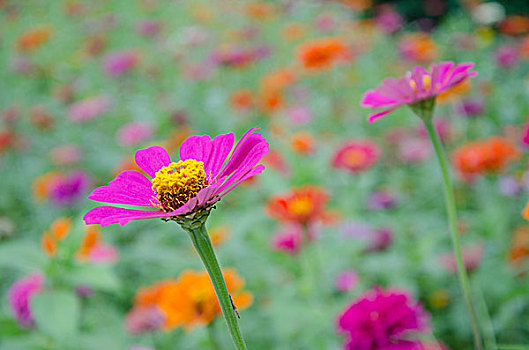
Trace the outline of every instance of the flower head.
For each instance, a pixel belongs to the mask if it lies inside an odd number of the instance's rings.
[[[273,196],[267,203],[267,210],[270,215],[280,221],[304,224],[324,219],[325,215],[325,207],[328,200],[328,194],[317,186],[306,185],[302,187],[292,189],[291,193],[282,194]]]
[[[7,297],[13,313],[17,320],[20,326],[25,328],[33,326],[34,322],[30,307],[32,296],[38,293],[42,290],[44,283],[44,276],[39,273],[34,273],[16,281],[9,289],[7,292]]]
[[[139,57],[138,53],[132,50],[126,50],[124,51],[114,52],[110,54],[105,58],[104,65],[104,69],[106,73],[110,76],[119,76],[129,71],[137,65],[139,61]]]
[[[497,173],[502,171],[513,161],[519,158],[520,154],[519,150],[515,147],[511,141],[505,138],[497,136],[493,136],[485,140],[468,143],[457,148],[453,153],[453,162],[457,172],[465,180],[471,180],[478,175],[482,175],[488,173]]]
[[[330,67],[338,60],[344,57],[346,52],[346,47],[341,39],[332,37],[328,38],[322,38],[314,40],[303,45],[298,48],[298,56],[303,65],[307,69],[315,69],[319,70]]]
[[[347,335],[343,348],[349,350],[373,350],[377,349],[398,350],[413,350],[417,349],[418,344],[413,335],[427,330],[429,326],[427,316],[424,312],[422,306],[414,301],[406,292],[376,288],[359,298],[345,309],[338,319],[338,329]]]
[[[133,209],[111,206],[100,206],[89,211],[84,217],[86,224],[100,224],[104,226],[115,223],[125,224],[132,220],[155,218],[174,219],[209,210],[222,197],[244,180],[263,171],[265,166],[257,164],[268,151],[268,144],[261,134],[254,132],[257,128],[252,128],[242,138],[233,149],[234,137],[232,133],[217,136],[212,139],[208,135],[188,137],[180,147],[180,161],[172,162],[166,150],[158,146],[138,150],[135,157],[137,165],[152,179],[148,178],[138,171],[130,170],[122,172],[108,185],[95,189],[88,198],[99,202],[130,205],[144,207],[144,210]]]
[[[152,286],[141,288],[136,296],[134,309],[129,313],[129,330],[139,333],[153,326],[151,322],[145,321],[162,320],[161,324],[155,325],[166,330],[170,330],[183,325],[187,331],[199,325],[207,325],[221,314],[221,309],[216,297],[215,291],[207,273],[188,270],[182,273],[177,280],[167,280],[159,282]],[[232,269],[224,269],[223,274],[229,292],[232,297],[234,305],[240,310],[250,306],[253,298],[251,294],[243,290],[244,280]],[[153,317],[158,313],[159,317]]]
[[[370,123],[383,116],[404,105],[413,105],[420,102],[433,99],[439,94],[461,83],[470,77],[474,76],[478,73],[469,71],[474,67],[474,63],[461,63],[456,65],[452,62],[440,62],[442,63],[432,65],[428,72],[422,67],[418,66],[406,75],[398,79],[390,78],[385,80],[376,89],[367,91],[364,96],[362,102],[362,106],[375,110],[384,109],[370,115],[368,119]]]
[[[89,97],[75,103],[69,106],[67,111],[68,119],[73,122],[83,122],[100,117],[106,112],[107,112],[110,106],[110,101],[108,97],[100,95],[100,96]]]
[[[378,146],[370,140],[351,140],[351,141],[344,143],[335,153],[332,160],[333,167],[347,170],[351,172],[360,172],[369,168],[378,160],[380,152]]]

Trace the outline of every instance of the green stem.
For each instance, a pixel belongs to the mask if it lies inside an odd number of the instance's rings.
[[[182,224],[182,226],[189,234],[194,246],[206,268],[212,282],[226,322],[236,350],[247,349],[239,327],[235,309],[225,283],[218,261],[214,252],[212,244],[206,229],[204,220],[190,223]]]
[[[432,118],[422,118],[429,136],[432,143],[441,169],[443,180],[445,201],[454,253],[456,258],[458,275],[460,284],[468,311],[474,336],[474,342],[476,350],[482,350],[482,341],[476,315],[472,301],[468,276],[464,264],[457,224],[457,217],[455,201],[446,157],[438,135],[432,122]]]

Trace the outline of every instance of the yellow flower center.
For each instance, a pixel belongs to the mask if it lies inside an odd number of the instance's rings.
[[[188,159],[183,161],[174,162],[156,172],[155,177],[152,181],[153,185],[152,188],[156,196],[160,203],[160,209],[166,212],[174,211],[186,203],[190,199],[196,196],[199,191],[210,185],[203,167],[203,162],[192,159]]]
[[[311,199],[307,197],[300,197],[292,200],[288,203],[288,210],[292,213],[296,215],[305,215],[309,213],[313,208],[313,204]]]

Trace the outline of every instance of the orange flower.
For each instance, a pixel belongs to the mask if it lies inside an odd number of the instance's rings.
[[[412,33],[404,35],[400,41],[399,48],[402,54],[408,59],[419,62],[428,62],[433,60],[437,57],[438,53],[438,48],[432,38],[428,34],[420,32],[422,33]]]
[[[254,1],[246,3],[244,9],[244,13],[248,16],[257,19],[261,19],[261,20],[270,18],[276,11],[274,4],[264,2]]]
[[[236,110],[247,110],[252,107],[254,103],[254,99],[252,91],[248,89],[240,89],[233,92],[230,97],[230,103],[232,107]]]
[[[259,105],[265,112],[274,112],[282,106],[284,105],[284,98],[283,93],[286,88],[296,81],[297,78],[292,69],[284,68],[279,70],[273,71],[263,76],[260,82],[260,86],[258,95]]]
[[[529,17],[517,15],[512,15],[514,16],[509,16],[505,18],[503,22],[499,26],[500,32],[511,35],[516,35],[524,33],[529,31]]]
[[[212,228],[209,232],[209,233],[212,244],[216,247],[223,243],[228,237],[229,235],[229,228],[226,226],[219,226]]]
[[[327,193],[317,186],[306,185],[302,187],[292,189],[291,193],[277,195],[273,196],[268,202],[266,208],[269,214],[277,220],[287,222],[293,222],[303,224],[307,224],[312,221],[325,220],[326,215],[325,208],[328,198]]]
[[[302,45],[298,49],[298,58],[306,69],[310,69],[319,70],[330,67],[339,59],[344,57],[346,53],[346,47],[342,40],[338,38],[328,37],[330,38],[323,38],[317,39]]]
[[[170,279],[159,282],[152,286],[145,288],[141,288],[136,296],[134,309],[142,307],[156,307],[164,313],[165,320],[161,328],[169,330],[182,326],[188,331],[199,325],[209,325],[217,316],[221,315],[221,310],[212,284],[207,272],[200,272],[188,270],[182,273],[176,281]],[[224,269],[223,274],[229,292],[238,310],[244,309],[250,306],[253,300],[252,294],[242,290],[245,281],[232,269]]]
[[[523,261],[529,257],[529,226],[518,226],[514,231],[514,236],[512,240],[510,251],[508,257],[510,262],[513,266],[518,267],[523,263]],[[529,219],[529,205],[524,209],[523,214],[524,218]]]
[[[35,199],[41,201],[47,199],[49,193],[49,189],[50,183],[56,179],[59,174],[56,172],[50,172],[43,175],[37,177],[33,182],[32,189],[33,195]]]
[[[77,252],[76,255],[79,260],[87,260],[92,249],[99,243],[100,239],[100,230],[98,226],[94,225],[86,226],[86,231],[85,235]]]
[[[46,254],[50,257],[55,256],[57,250],[57,246],[58,242],[65,239],[70,232],[71,226],[71,218],[61,217],[52,222],[50,226],[49,231],[45,231],[42,236],[41,241],[41,247]]]
[[[314,152],[315,146],[314,147],[315,142],[314,137],[308,132],[303,131],[296,133],[292,136],[291,142],[291,146],[294,151],[301,154],[310,154]]]
[[[33,27],[24,32],[17,40],[17,46],[19,51],[30,51],[34,50],[38,48],[47,41],[48,41],[51,36],[53,32],[53,27],[49,25],[43,25],[41,26]]]
[[[519,158],[520,153],[510,140],[497,136],[493,136],[486,140],[470,143],[457,148],[453,153],[453,163],[458,173],[466,180],[471,180],[477,175],[482,175],[488,173],[497,173],[502,171],[513,161]]]

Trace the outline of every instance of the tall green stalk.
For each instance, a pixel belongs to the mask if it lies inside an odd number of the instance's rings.
[[[212,244],[205,226],[205,217],[197,220],[188,220],[179,222],[183,229],[188,232],[195,248],[204,264],[212,282],[226,322],[236,350],[246,350],[247,348],[241,333],[238,323],[238,316],[235,311],[235,307],[228,292],[217,258],[214,252]]]
[[[476,350],[482,350],[482,340],[474,307],[472,302],[469,281],[467,273],[464,264],[457,224],[457,217],[455,201],[453,190],[448,168],[448,163],[440,140],[436,130],[432,122],[433,106],[428,110],[422,108],[422,115],[412,106],[415,111],[423,121],[430,139],[433,145],[441,170],[443,180],[445,201],[454,253],[457,264],[457,270],[460,284],[468,311],[474,336],[474,342]]]

